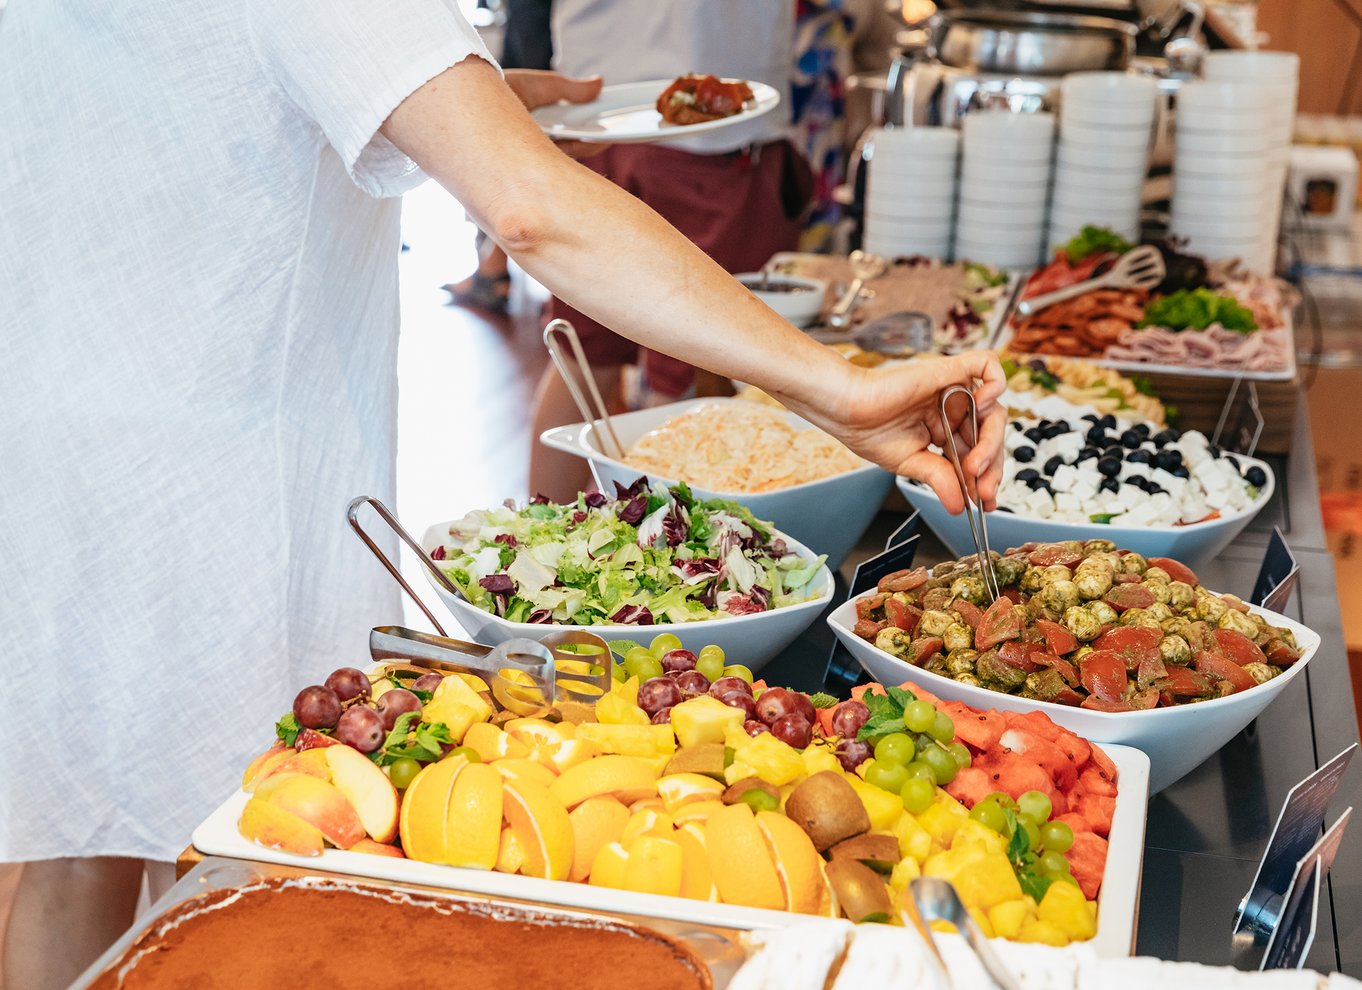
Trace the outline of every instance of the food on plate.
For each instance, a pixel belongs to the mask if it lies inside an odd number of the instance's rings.
[[[610,964],[591,967],[590,987],[605,990],[637,986],[637,973],[647,972],[647,986],[675,990],[708,990],[713,984],[706,964],[680,942],[650,929],[613,920],[465,899],[441,897],[414,890],[394,890],[326,878],[270,878],[202,894],[165,911],[91,984],[94,990],[174,990],[187,987],[355,986],[388,981],[374,975],[393,972],[394,938],[425,950],[401,953],[401,985],[420,986],[523,987],[543,983],[554,962],[566,959],[602,959]],[[357,975],[357,980],[335,982],[341,972]]]
[[[677,479],[711,491],[761,493],[816,481],[863,467],[865,463],[834,438],[813,427],[799,429],[791,425],[783,413],[768,406],[746,402],[727,402],[700,405],[672,418],[638,440],[626,454],[625,462],[645,473]]]
[[[966,262],[948,263],[919,256],[892,260],[886,272],[870,283],[875,295],[859,304],[853,314],[853,325],[861,325],[890,314],[906,311],[922,312],[931,318],[934,329],[933,348],[952,352],[981,344],[990,329],[988,318],[1007,297],[1009,284],[1007,273],[993,267]],[[854,278],[851,262],[846,257],[806,254],[778,256],[773,266],[773,271],[823,280],[830,284],[825,308],[831,306],[847,283]]]
[[[342,704],[345,712],[402,689],[422,696],[421,724],[368,756],[337,740],[332,726],[292,733],[292,712],[275,728],[282,740],[248,767],[239,831],[248,839],[294,855],[324,855],[327,847],[604,887],[864,921],[897,919],[909,880],[922,875],[950,878],[988,933],[1026,941],[1066,941],[1092,938],[1117,783],[1114,769],[1099,749],[1040,716],[982,712],[911,687],[860,686],[847,701],[765,684],[713,645],[694,654],[665,632],[647,646],[616,642],[612,687],[576,722],[491,714],[490,694],[457,674],[422,673],[419,688],[404,669],[374,679],[369,696],[359,692]],[[450,683],[487,705],[487,717],[434,724]],[[325,744],[299,749],[304,731],[314,732]],[[437,744],[414,759],[410,753],[423,738]],[[1052,929],[1035,925],[1051,915],[1065,919]]]
[[[687,74],[679,77],[668,86],[658,98],[656,107],[665,123],[673,125],[689,125],[733,116],[741,112],[747,102],[755,99],[749,83],[741,80],[723,80],[708,74]]]
[[[470,603],[513,622],[583,625],[680,623],[759,613],[810,600],[818,593],[811,589],[825,558],[806,559],[789,548],[768,523],[756,520],[746,508],[725,500],[696,500],[683,482],[669,489],[640,478],[627,489],[617,484],[615,497],[596,491],[581,494],[575,503],[561,505],[539,498],[519,509],[509,506],[474,511],[450,525],[449,540],[430,554]]]
[[[1055,395],[1071,404],[1091,406],[1098,414],[1120,413],[1160,426],[1165,425],[1167,414],[1164,405],[1148,391],[1148,384],[1084,360],[1050,356],[1043,358],[1004,351],[1000,356],[1011,396],[1030,395],[1042,400]],[[1011,408],[1017,408],[1017,400],[1005,397],[1003,401]]]
[[[1013,321],[1014,333],[1009,345],[1014,351],[1192,368],[1253,372],[1286,370],[1290,365],[1293,342],[1284,315],[1294,302],[1284,284],[1275,279],[1243,274],[1231,267],[1213,266],[1165,241],[1157,245],[1165,261],[1165,279],[1151,291],[1101,287]],[[1084,281],[1106,271],[1132,244],[1104,229],[1088,227],[1027,280],[1021,298],[1029,298]]]
[[[1003,596],[991,605],[974,557],[889,575],[856,603],[855,634],[893,657],[961,683],[1036,700],[1112,713],[1137,711],[1214,699],[1253,688],[1277,676],[1302,656],[1291,630],[1272,626],[1235,596],[1217,594],[1201,586],[1194,572],[1178,561],[1119,550],[1107,539],[1044,544],[1028,543],[994,559],[994,571]]]
[[[1055,521],[1145,528],[1190,525],[1247,509],[1260,499],[1267,484],[1267,470],[1255,463],[1244,468],[1237,457],[1223,452],[1198,431],[1154,430],[1149,424],[1108,415],[1089,414],[1075,420],[1013,419],[1004,439],[1006,458],[998,499],[999,509],[1025,516]]]

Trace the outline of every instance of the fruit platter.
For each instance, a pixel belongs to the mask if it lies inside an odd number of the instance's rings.
[[[1055,945],[1083,942],[1105,955],[1131,951],[1147,788],[1147,760],[1135,749],[1096,746],[1040,714],[974,709],[912,685],[864,685],[844,701],[768,685],[714,647],[691,653],[673,634],[661,633],[647,647],[621,642],[611,687],[578,722],[507,716],[478,676],[386,664],[336,669],[323,684],[305,686],[275,727],[275,742],[244,769],[242,787],[193,833],[199,852],[574,907],[750,929],[831,918],[897,923],[908,883],[920,875],[950,880],[980,927],[993,937]]]
[[[1305,666],[1319,645],[1319,636],[1291,620],[1203,587],[1191,567],[1170,558],[1148,558],[1104,540],[1022,544],[994,557],[993,569],[1002,596],[990,603],[975,556],[882,577],[875,591],[842,604],[828,619],[830,627],[872,677],[889,682],[906,680],[941,697],[1016,712],[1041,712],[1090,741],[1129,743],[1150,755],[1153,790],[1169,785],[1214,753],[1286,688]]]
[[[1296,299],[1288,286],[1278,280],[1214,266],[1168,242],[1156,242],[1166,270],[1162,281],[1152,288],[1097,287],[1024,316],[1014,310],[999,336],[998,345],[1025,354],[1087,358],[1113,368],[1139,371],[1286,381],[1296,374],[1291,312]],[[1017,297],[1021,301],[1081,283],[1106,273],[1134,245],[1104,228],[1089,227],[1028,278]]]

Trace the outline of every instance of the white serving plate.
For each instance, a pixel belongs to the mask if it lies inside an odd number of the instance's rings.
[[[789,538],[827,556],[829,566],[836,568],[866,530],[892,486],[892,475],[867,461],[862,468],[824,479],[766,493],[721,492],[694,485],[689,479],[649,477],[670,485],[685,479],[696,497],[734,500],[748,507],[756,518],[770,521]],[[544,431],[540,438],[547,447],[587,459],[602,492],[612,493],[615,481],[627,487],[645,472],[604,454],[605,443],[591,424],[580,423]],[[626,450],[667,420],[702,405],[742,402],[735,398],[711,397],[686,400],[612,417],[613,427]],[[798,431],[814,427],[792,412],[783,412],[787,422]]]
[[[192,846],[203,854],[453,890],[575,908],[704,925],[753,930],[823,923],[827,920],[815,916],[598,887],[583,883],[550,880],[435,864],[329,848],[317,857],[302,857],[262,847],[242,837],[236,825],[249,794],[238,790],[192,832]],[[1137,750],[1116,746],[1103,748],[1118,769],[1118,791],[1098,909],[1096,937],[1084,944],[1103,957],[1129,957],[1134,949],[1148,788],[1148,759]]]
[[[855,599],[849,599],[828,616],[828,625],[865,671],[883,684],[917,683],[943,700],[957,700],[976,708],[1023,712],[1042,711],[1054,722],[1106,748],[1108,743],[1134,747],[1146,753],[1150,761],[1150,794],[1160,792],[1203,763],[1262,712],[1305,667],[1320,645],[1320,636],[1285,616],[1257,608],[1252,609],[1273,625],[1290,629],[1303,655],[1288,671],[1250,690],[1214,700],[1146,711],[1110,713],[1028,699],[965,684],[917,667],[880,650],[852,632],[856,620]]]
[[[596,100],[583,104],[558,103],[534,109],[531,114],[543,131],[554,139],[602,143],[641,143],[671,141],[744,123],[770,112],[780,104],[780,93],[768,84],[748,80],[754,98],[743,111],[732,116],[688,125],[666,125],[656,109],[657,98],[675,80],[666,79],[605,86]]]

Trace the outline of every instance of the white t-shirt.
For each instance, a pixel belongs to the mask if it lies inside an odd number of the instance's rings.
[[[794,33],[794,0],[553,0],[552,19],[555,69],[577,77],[600,73],[606,85],[672,78],[691,72],[764,82],[781,93],[781,106],[757,119],[668,144],[698,154],[719,154],[779,139],[787,134],[791,117],[789,105]]]
[[[434,75],[472,54],[490,58],[452,0],[281,0],[218,4],[163,1],[111,5],[90,0],[12,0],[0,21],[0,514],[0,621],[6,631],[0,725],[0,861],[94,854],[173,859],[196,824],[237,786],[247,759],[271,743],[273,723],[300,689],[341,664],[365,661],[367,628],[401,618],[393,585],[344,524],[347,501],[361,492],[393,499],[400,194],[424,176],[376,130],[400,101]]]

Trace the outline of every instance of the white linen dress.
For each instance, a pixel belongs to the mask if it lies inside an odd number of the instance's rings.
[[[345,504],[358,493],[394,496],[399,195],[424,176],[376,130],[401,100],[437,73],[471,55],[491,60],[452,0],[248,0],[244,3],[11,0],[0,24],[0,665],[0,862],[95,854],[174,859],[197,823],[235,788],[248,758],[271,743],[273,722],[301,687],[366,656],[367,628],[401,618],[391,581],[344,525]]]

